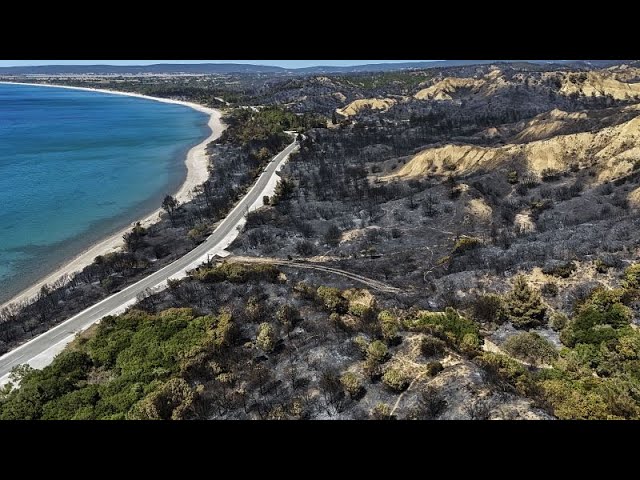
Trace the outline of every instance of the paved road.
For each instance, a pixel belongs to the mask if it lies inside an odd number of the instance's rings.
[[[202,256],[205,260],[208,253],[221,250],[227,247],[230,239],[237,231],[237,227],[243,224],[245,215],[254,204],[262,199],[278,169],[286,160],[288,156],[297,146],[297,142],[294,141],[271,161],[250,190],[218,226],[207,240],[185,255],[169,265],[121,291],[90,307],[32,340],[18,347],[0,358],[0,384],[5,383],[13,366],[28,363],[35,368],[41,368],[49,363],[56,354],[63,349],[66,344],[74,338],[75,334],[87,328],[105,316],[118,311],[135,302],[138,294],[158,287],[171,277],[178,275],[186,269],[193,268]]]

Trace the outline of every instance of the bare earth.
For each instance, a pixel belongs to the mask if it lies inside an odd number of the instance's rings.
[[[180,203],[190,201],[193,189],[207,180],[209,175],[206,147],[209,143],[219,138],[225,127],[221,121],[221,111],[189,102],[146,96],[141,94],[120,92],[98,89],[52,85],[30,84],[36,86],[46,86],[56,88],[65,88],[144,98],[161,102],[183,105],[210,115],[208,126],[211,130],[210,135],[186,154],[187,177],[175,196]],[[44,285],[53,283],[64,275],[71,275],[81,270],[92,263],[96,256],[103,255],[118,250],[123,244],[123,236],[131,227],[127,227],[87,249],[76,257],[7,302],[0,306],[1,309],[12,303],[20,303],[28,301],[34,297]],[[157,209],[139,222],[146,227],[158,221],[161,209]]]

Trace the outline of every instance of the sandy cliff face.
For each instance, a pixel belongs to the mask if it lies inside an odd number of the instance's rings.
[[[339,114],[347,117],[355,115],[365,108],[369,108],[376,110],[386,111],[392,106],[396,104],[396,99],[385,98],[381,99],[372,98],[370,99],[359,99],[352,102],[346,106],[335,111]]]
[[[601,182],[613,179],[631,172],[640,156],[640,115],[620,124],[604,128],[598,131],[555,136],[518,145],[507,145],[499,147],[484,147],[472,145],[447,145],[429,148],[418,153],[405,165],[384,179],[421,177],[428,174],[445,175],[452,172],[458,175],[471,173],[481,168],[486,169],[499,167],[513,161],[520,161],[532,174],[541,174],[546,168],[563,172],[575,164],[582,168],[594,165],[598,173],[597,180]],[[553,111],[548,114],[546,119],[531,124],[517,137],[521,140],[549,135],[561,126],[557,118],[566,116],[580,118],[580,113],[575,114]]]
[[[575,93],[587,96],[596,96],[609,95],[618,100],[631,99],[640,97],[640,83],[630,83],[620,80],[615,73],[604,71],[595,71],[597,72],[577,73],[573,73],[562,75],[562,85],[560,89],[560,93],[567,95]],[[624,75],[620,78],[631,78]]]

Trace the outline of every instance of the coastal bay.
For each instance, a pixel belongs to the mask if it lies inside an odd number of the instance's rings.
[[[0,88],[0,100],[5,115],[0,124],[6,137],[20,135],[20,115],[25,111],[41,109],[43,115],[62,114],[46,134],[54,140],[58,164],[40,180],[62,181],[61,189],[72,187],[103,210],[92,216],[83,210],[85,205],[73,205],[78,194],[71,191],[65,201],[65,196],[40,201],[50,210],[49,215],[31,216],[19,211],[22,206],[18,198],[11,204],[11,192],[16,182],[32,180],[33,174],[21,179],[4,174],[3,207],[5,216],[12,206],[31,224],[31,231],[18,232],[8,221],[4,228],[12,234],[1,235],[0,253],[5,253],[2,264],[0,302],[11,303],[23,302],[33,297],[43,285],[52,283],[65,274],[70,275],[93,262],[94,258],[116,250],[123,244],[122,236],[136,220],[147,226],[156,221],[160,212],[158,205],[165,194],[172,193],[181,202],[189,201],[191,190],[208,178],[206,146],[220,135],[223,129],[219,111],[192,103],[103,90],[57,86],[24,84],[2,84]],[[74,162],[80,171],[87,157],[97,164],[104,162],[95,174],[99,177],[90,179],[91,172],[84,172],[90,180],[88,193],[73,175]],[[75,208],[73,217],[80,223],[67,228],[67,235],[59,235],[67,227],[55,224],[59,208]],[[0,161],[0,168],[6,168],[19,147],[5,141]],[[67,128],[82,133],[83,125],[87,127],[85,143],[79,146],[65,136]],[[27,167],[43,163],[41,152],[33,151],[31,159],[27,154]],[[100,191],[101,184],[113,187],[117,193],[111,198]],[[17,237],[19,233],[31,236],[22,246]],[[107,148],[115,144],[121,147],[116,155]],[[128,204],[113,205],[122,197],[129,200]],[[133,189],[135,198],[127,198]],[[77,216],[78,209],[86,214]],[[47,102],[46,108],[37,102]],[[101,132],[96,136],[91,136],[95,131]],[[9,258],[12,253],[19,258]],[[15,100],[16,89],[19,99]]]

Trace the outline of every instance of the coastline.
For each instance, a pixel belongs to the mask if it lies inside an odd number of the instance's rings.
[[[13,84],[88,91],[92,92],[135,97],[149,100],[186,106],[209,116],[208,126],[210,133],[208,137],[188,151],[185,160],[187,171],[186,178],[174,196],[181,204],[190,200],[192,191],[195,187],[205,182],[209,177],[206,147],[209,143],[219,138],[225,128],[221,120],[222,113],[218,110],[190,102],[148,96],[140,94],[85,87],[78,87],[58,85],[0,81],[3,84]],[[97,256],[113,252],[123,246],[124,242],[122,236],[132,227],[129,226],[97,242],[29,287],[16,295],[1,305],[1,309],[13,304],[15,305],[27,302],[37,295],[42,286],[53,283],[64,275],[73,275],[92,263]],[[138,221],[145,227],[157,222],[162,210],[159,208]]]

